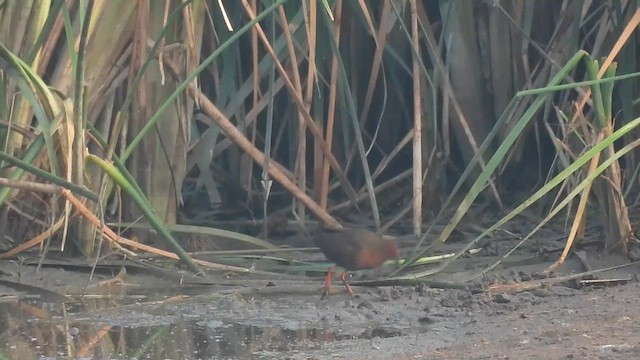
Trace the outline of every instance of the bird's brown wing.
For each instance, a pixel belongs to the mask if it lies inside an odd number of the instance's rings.
[[[316,244],[330,261],[348,270],[357,270],[357,258],[359,253],[362,249],[362,244],[358,241],[357,237],[349,231],[337,231],[333,232],[324,232],[316,234],[314,240]]]

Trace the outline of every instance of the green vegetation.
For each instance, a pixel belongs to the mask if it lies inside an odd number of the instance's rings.
[[[315,220],[333,227],[355,222],[387,233],[416,235],[416,246],[398,271],[403,280],[425,277],[441,270],[511,220],[531,210],[541,221],[505,254],[505,259],[553,218],[565,222],[568,238],[559,266],[577,240],[584,239],[587,219],[593,219],[604,227],[603,244],[612,251],[629,252],[634,238],[631,216],[640,199],[638,145],[636,29],[640,21],[637,1],[516,1],[414,0],[356,1],[330,0],[225,1],[198,0],[158,2],[70,0],[32,1],[0,0],[0,226],[14,248],[36,237],[47,244],[42,249],[65,249],[67,236],[84,257],[95,258],[123,247],[139,253],[165,247],[197,274],[203,267],[252,270],[253,257],[215,257],[216,263],[192,259],[186,250],[235,250],[280,248],[271,236],[313,230]],[[473,222],[473,208],[488,205],[498,221],[435,267],[421,268],[425,256],[443,253],[440,248],[463,221]],[[69,191],[39,191],[33,183],[52,183]],[[285,255],[267,269],[281,272],[283,263],[300,266]],[[118,240],[119,236],[139,239],[141,246]],[[435,235],[433,225],[444,222]]]

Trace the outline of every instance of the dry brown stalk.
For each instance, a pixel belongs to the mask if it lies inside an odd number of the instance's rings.
[[[261,167],[265,167],[265,155],[250,142],[230,121],[209,99],[206,95],[197,90],[191,83],[187,88],[189,95],[197,99],[201,104],[203,112],[213,119],[223,132]],[[342,228],[342,225],[323,209],[312,199],[302,191],[286,176],[274,165],[277,162],[273,159],[268,162],[266,169],[271,177],[277,181],[295,197],[324,222],[331,227]],[[180,72],[178,66],[172,60],[167,60],[166,65],[176,78]]]

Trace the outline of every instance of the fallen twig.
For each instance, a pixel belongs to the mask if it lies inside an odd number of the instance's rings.
[[[486,291],[493,294],[500,293],[516,293],[531,290],[572,280],[578,279],[595,274],[618,269],[640,264],[640,261],[635,261],[630,263],[584,272],[576,274],[538,280],[534,280],[513,284],[495,284],[487,287]]]

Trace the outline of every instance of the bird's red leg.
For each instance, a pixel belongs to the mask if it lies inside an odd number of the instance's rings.
[[[348,283],[346,277],[347,279],[347,273],[346,271],[342,273],[340,277],[345,286],[346,289],[349,294],[349,295],[353,296],[355,295],[351,287]]]
[[[332,266],[331,265],[328,269],[323,292],[321,299],[324,299],[328,294],[329,296],[331,280],[332,271],[334,267]]]

